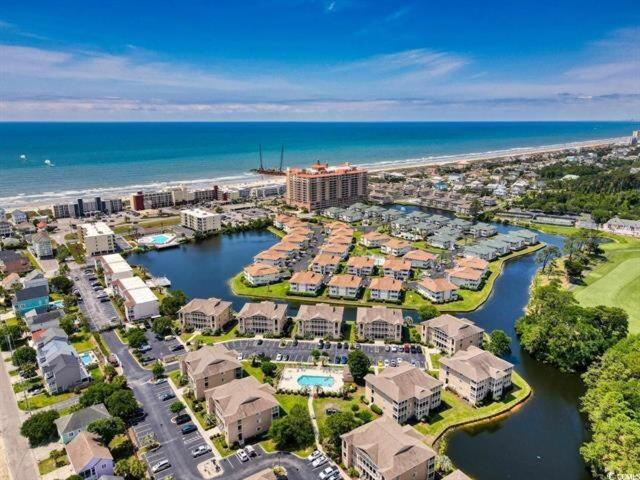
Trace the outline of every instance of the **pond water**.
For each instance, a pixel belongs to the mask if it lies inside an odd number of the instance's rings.
[[[480,309],[465,315],[487,330],[502,329],[513,338],[513,351],[508,359],[532,387],[534,391],[532,398],[518,410],[498,420],[454,431],[448,438],[447,453],[456,465],[472,477],[479,480],[516,479],[521,480],[586,480],[590,478],[578,451],[587,434],[584,425],[584,420],[578,412],[578,400],[584,389],[578,375],[567,375],[536,362],[520,349],[513,327],[528,301],[530,284],[537,269],[533,254],[507,263],[502,274],[494,284],[494,292]],[[232,302],[234,310],[238,311],[247,300],[232,294],[227,281],[241,270],[243,266],[251,262],[254,255],[278,242],[278,238],[266,231],[255,231],[215,237],[199,243],[183,245],[174,249],[129,255],[128,260],[131,264],[144,265],[154,276],[167,276],[172,282],[172,288],[184,290],[188,297],[218,297]],[[540,234],[541,240],[548,244],[562,246],[562,237],[552,235]],[[347,308],[346,319],[355,319],[355,309]],[[291,302],[289,315],[294,315],[298,306]],[[500,231],[510,231],[512,227],[497,225]],[[407,207],[408,212],[415,208]]]

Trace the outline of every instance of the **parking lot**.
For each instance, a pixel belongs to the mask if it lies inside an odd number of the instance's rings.
[[[149,328],[145,334],[148,344],[151,349],[145,352],[144,351],[144,356],[152,361],[159,360],[169,363],[176,360],[178,356],[185,353],[185,348],[180,348],[182,345],[173,335],[171,339],[167,340],[163,338],[158,338]]]
[[[100,331],[114,326],[114,318],[116,325],[119,321],[119,316],[111,302],[107,301],[101,302],[93,288],[89,279],[90,276],[85,274],[85,269],[71,267],[71,276],[75,287],[79,292],[82,300],[79,304],[80,309],[83,314],[88,320],[92,329]]]
[[[210,451],[193,459],[192,451],[199,447],[208,445],[198,430],[182,435],[181,427],[193,422],[188,422],[182,425],[178,425],[173,421],[174,415],[170,410],[170,405],[176,398],[167,399],[163,401],[159,397],[164,394],[173,392],[168,382],[157,385],[150,383],[144,386],[150,393],[144,406],[145,411],[153,410],[160,418],[159,423],[149,417],[132,427],[139,445],[145,436],[151,435],[161,442],[160,447],[143,455],[143,459],[147,462],[150,473],[152,467],[162,461],[167,461],[172,465],[155,474],[152,478],[163,479],[173,476],[174,479],[186,478],[184,473],[171,460],[177,455],[185,462],[189,463],[191,472],[197,471],[197,465],[213,457]]]
[[[243,357],[262,354],[275,361],[278,354],[288,356],[285,361],[294,362],[313,362],[311,351],[315,349],[320,350],[318,343],[307,341],[298,341],[296,346],[292,340],[287,340],[285,346],[281,348],[279,340],[267,339],[262,340],[256,339],[238,339],[226,343],[227,347],[243,354]],[[420,347],[414,353],[401,351],[392,352],[393,345],[359,344],[361,350],[371,359],[372,365],[384,366],[386,361],[391,365],[398,362],[398,358],[401,362],[408,362],[425,369],[425,358]],[[332,364],[343,364],[347,362],[342,358],[349,354],[349,349],[344,347],[345,342],[329,342],[329,349],[325,345],[321,352],[326,352],[328,362]],[[402,350],[399,346],[395,346],[397,350]]]

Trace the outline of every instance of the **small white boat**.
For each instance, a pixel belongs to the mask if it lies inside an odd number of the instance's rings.
[[[26,160],[27,158],[28,157],[24,154],[22,154],[18,157],[22,160]]]
[[[53,167],[56,165],[49,159],[45,159],[44,162],[45,165],[49,167]]]

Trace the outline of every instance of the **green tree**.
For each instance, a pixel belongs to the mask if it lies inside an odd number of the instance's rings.
[[[126,427],[122,419],[115,417],[109,418],[99,419],[92,422],[87,426],[87,431],[97,434],[100,438],[103,444],[108,444],[116,435],[124,433]]]
[[[36,350],[31,347],[27,346],[21,346],[14,351],[12,357],[12,362],[14,366],[20,367],[27,364],[35,364],[37,355]]]
[[[298,449],[305,448],[313,444],[315,440],[312,423],[307,408],[300,405],[295,405],[291,410],[288,415],[273,421],[269,430],[269,434],[279,449],[284,450]]]
[[[75,317],[72,315],[66,315],[61,318],[59,323],[62,330],[69,336],[70,336],[74,333],[76,329],[75,324]]]
[[[473,221],[476,222],[478,218],[482,212],[482,205],[478,198],[476,198],[472,200],[472,201],[469,208],[469,214]]]
[[[125,478],[127,480],[142,480],[146,478],[147,469],[144,463],[131,455],[129,458],[118,460],[114,467],[114,473]]]
[[[128,457],[133,454],[134,449],[131,441],[126,434],[116,434],[108,443],[108,447],[111,453],[115,459],[119,459]]]
[[[71,256],[71,254],[68,248],[65,244],[59,244],[56,248],[56,259],[60,262],[64,262],[67,258]]]
[[[34,414],[22,424],[20,431],[22,435],[28,439],[31,447],[42,445],[54,440],[57,438],[57,429],[54,421],[59,417],[59,413],[54,409]]]
[[[131,390],[120,389],[111,394],[105,401],[105,405],[110,414],[122,418],[127,418],[133,415],[138,407],[138,404]]]
[[[18,325],[13,324],[11,325],[7,325],[3,323],[0,327],[0,347],[2,351],[7,351],[11,348],[15,348],[16,344],[21,338],[23,332],[22,328]]]
[[[342,442],[340,436],[356,428],[363,422],[355,417],[353,413],[349,411],[338,412],[326,418],[324,426],[324,443],[333,458],[341,458],[341,446]]]
[[[436,317],[440,315],[440,312],[434,305],[428,304],[420,307],[419,306],[418,313],[421,321],[425,321]]]
[[[261,363],[261,369],[265,376],[272,377],[273,377],[277,369],[277,365],[269,360],[266,360]]]
[[[66,295],[70,293],[73,287],[73,282],[66,276],[62,275],[58,275],[50,279],[49,283],[53,291]]]
[[[553,263],[553,261],[561,256],[561,252],[559,248],[553,245],[549,245],[538,253],[535,258],[536,263],[540,264],[543,272],[545,273],[548,266]]]
[[[171,403],[170,407],[170,411],[174,414],[178,414],[183,410],[185,409],[185,405],[180,401],[175,401]]]
[[[314,349],[311,351],[311,355],[315,361],[317,361],[321,355],[321,353],[318,349]]]
[[[145,330],[141,328],[135,328],[128,330],[126,336],[129,346],[136,349],[147,343],[147,339],[145,334]]]
[[[158,361],[156,361],[153,366],[152,369],[152,373],[155,379],[162,377],[165,373],[165,369],[163,365]]]
[[[101,403],[105,403],[107,399],[114,393],[122,387],[114,381],[110,383],[94,383],[84,390],[79,399],[79,402],[82,407],[87,407]]]
[[[172,319],[165,317],[159,317],[153,321],[151,329],[157,336],[162,337],[169,335],[172,331]]]
[[[160,307],[160,314],[164,316],[171,317],[175,317],[179,309],[187,303],[187,299],[185,293],[181,290],[175,290],[170,292],[161,300]]]
[[[493,330],[489,336],[489,340],[483,347],[495,355],[501,357],[511,353],[511,338],[502,330],[497,329]]]
[[[103,368],[103,373],[104,377],[107,382],[111,382],[113,379],[117,374],[117,372],[114,366],[110,364],[106,364]]]
[[[347,359],[347,364],[353,377],[355,382],[361,384],[371,365],[368,356],[360,350],[353,350],[348,353]]]

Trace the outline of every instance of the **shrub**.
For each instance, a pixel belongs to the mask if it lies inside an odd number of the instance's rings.
[[[380,415],[383,413],[381,408],[377,406],[378,405],[372,403],[370,406],[370,409],[375,413],[379,415]]]
[[[36,413],[23,423],[20,430],[21,434],[28,439],[31,447],[45,444],[57,438],[57,429],[54,421],[59,417],[59,413],[55,410],[50,410],[40,413]]]

